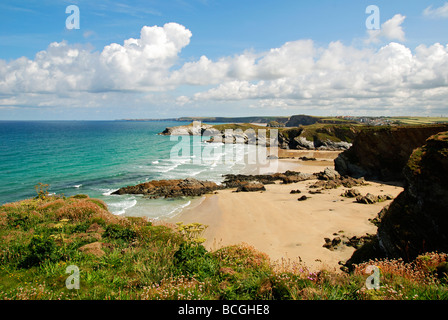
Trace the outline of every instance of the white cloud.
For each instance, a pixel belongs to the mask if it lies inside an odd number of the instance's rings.
[[[448,48],[436,43],[430,47],[420,46],[413,52],[404,45],[393,42],[375,51],[371,49],[356,49],[335,41],[326,48],[315,48],[310,51],[310,59],[315,60],[306,71],[293,73],[270,80],[249,81],[241,79],[226,81],[211,89],[194,94],[188,102],[185,96],[181,102],[193,104],[197,101],[232,101],[245,100],[252,101],[247,105],[277,106],[282,109],[287,108],[310,108],[310,111],[330,109],[368,114],[374,110],[386,114],[401,110],[406,114],[406,109],[420,108],[430,102],[435,109],[446,109],[445,101],[448,97]],[[320,52],[312,56],[311,52]],[[429,97],[434,97],[429,102]]]
[[[307,72],[312,67],[314,62],[313,57],[314,51],[313,41],[309,40],[297,40],[299,41],[288,42],[278,48],[271,49],[267,52],[257,54],[250,52],[245,52],[242,54],[231,57],[224,57],[215,62],[209,60],[206,56],[202,56],[198,61],[185,63],[182,68],[172,73],[171,82],[182,84],[201,85],[219,84],[225,81],[231,81],[235,79],[242,80],[258,80],[262,79],[267,80],[291,76]]]
[[[39,106],[48,108],[71,107],[107,108],[111,106],[129,105],[142,112],[153,106],[160,114],[176,108],[202,107],[209,115],[221,110],[225,104],[258,108],[261,114],[266,114],[270,110],[298,110],[330,114],[345,113],[372,114],[404,113],[408,110],[439,112],[447,109],[448,91],[448,47],[440,44],[428,46],[421,45],[413,50],[398,42],[391,42],[378,49],[369,46],[358,48],[334,41],[326,46],[318,46],[311,40],[300,40],[287,42],[279,47],[262,52],[247,51],[213,60],[205,56],[179,65],[181,52],[190,42],[191,32],[183,26],[175,23],[170,23],[160,27],[143,27],[139,39],[126,39],[121,45],[113,43],[96,53],[89,48],[61,42],[51,43],[46,50],[37,53],[34,59],[20,58],[9,62],[0,60],[0,107],[18,107]],[[405,39],[401,27],[405,17],[397,14],[384,24],[378,39]],[[220,109],[213,110],[213,105],[218,105]]]
[[[139,39],[132,38],[125,40],[123,45],[113,43],[107,46],[100,52],[93,52],[87,48],[69,45],[66,41],[51,43],[46,50],[37,53],[34,59],[20,58],[8,64],[4,62],[0,65],[0,74],[4,75],[0,80],[0,93],[28,92],[50,92],[57,93],[71,91],[124,91],[159,90],[165,83],[169,70],[177,61],[178,55],[183,48],[188,45],[192,34],[185,27],[175,23],[169,23],[161,27],[143,27]]]
[[[448,2],[444,2],[446,3],[440,7],[433,9],[432,5],[428,7],[423,11],[423,15],[428,17],[435,18],[448,18]]]
[[[372,43],[377,43],[384,39],[391,41],[405,41],[405,33],[403,29],[402,25],[406,18],[406,17],[400,14],[396,14],[394,17],[382,24],[380,30],[367,30],[369,37],[366,42],[369,43],[374,42]]]

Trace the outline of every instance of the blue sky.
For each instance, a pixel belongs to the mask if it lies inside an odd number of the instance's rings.
[[[448,79],[448,1],[349,1],[193,0],[161,1],[157,0],[117,1],[3,0],[0,4],[0,119],[92,119],[159,118],[185,116],[289,115],[302,113],[320,115],[447,115]],[[380,9],[381,29],[373,32],[366,29],[366,6],[374,4]],[[73,4],[80,9],[80,29],[70,30],[66,29],[66,7]]]

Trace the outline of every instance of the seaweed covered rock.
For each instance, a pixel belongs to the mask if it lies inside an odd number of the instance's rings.
[[[216,183],[208,181],[202,181],[192,178],[186,178],[188,179],[174,180],[156,180],[136,185],[137,186],[130,186],[124,187],[112,193],[113,195],[134,194],[140,194],[154,198],[161,197],[172,198],[186,196],[199,196],[204,194],[211,193],[221,188]]]
[[[251,182],[246,182],[241,184],[237,189],[236,192],[249,192],[266,191],[264,184],[261,183],[256,181],[249,181]]]
[[[272,184],[276,182],[276,181],[280,181],[285,184],[298,182],[317,178],[314,174],[304,173],[293,171],[287,171],[283,173],[266,174],[264,175],[258,175],[230,174],[224,175],[224,183],[225,188],[238,188],[243,185],[250,181],[254,181],[259,182],[263,184]]]

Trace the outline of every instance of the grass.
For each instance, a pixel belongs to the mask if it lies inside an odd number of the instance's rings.
[[[255,125],[257,124],[243,123],[231,123],[229,124],[225,124],[213,125],[213,129],[214,128],[222,132],[226,130],[242,130],[243,132],[250,129],[251,130],[255,130],[255,132],[259,132],[257,131],[261,129],[268,131],[270,130],[270,128],[265,126]]]
[[[446,278],[437,273],[440,264],[446,263],[446,255],[434,253],[421,256],[414,263],[406,264],[398,260],[373,261],[369,263],[381,266],[381,290],[366,290],[365,283],[368,275],[363,271],[368,263],[357,266],[352,273],[347,273],[324,270],[312,272],[300,262],[287,260],[272,262],[267,255],[246,244],[229,246],[210,252],[203,247],[201,235],[206,226],[198,224],[156,225],[146,219],[114,216],[107,211],[107,207],[102,201],[82,195],[67,198],[42,192],[35,198],[0,206],[0,299],[39,300],[61,299],[120,300],[170,300],[177,299],[278,300],[363,300],[388,299],[397,300],[420,299],[448,299],[448,288]],[[75,265],[79,268],[80,288],[70,290],[66,287],[67,267]],[[96,250],[86,250],[89,245]]]
[[[397,124],[404,125],[424,125],[431,124],[444,123],[448,123],[448,118],[444,117],[389,117],[391,118],[387,118],[387,119],[397,123]]]

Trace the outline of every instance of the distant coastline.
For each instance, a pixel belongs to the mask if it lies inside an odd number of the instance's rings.
[[[397,116],[340,116],[328,117],[304,115],[294,115],[290,116],[257,116],[235,117],[187,117],[165,118],[141,118],[131,119],[133,118],[118,119],[115,121],[156,122],[170,121],[179,122],[187,122],[200,121],[206,123],[265,123],[269,126],[278,127],[295,127],[299,125],[308,125],[316,123],[333,124],[359,124],[379,126],[386,125],[414,125],[437,124],[444,124],[448,123],[448,117],[441,116],[437,117]]]

